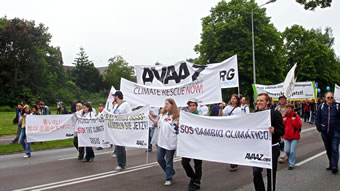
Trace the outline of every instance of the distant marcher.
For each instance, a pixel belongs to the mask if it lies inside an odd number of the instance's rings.
[[[98,108],[99,109],[97,117],[100,119],[104,119],[104,107],[106,107],[102,104],[100,104],[99,103]],[[96,150],[101,150],[104,148],[100,147],[97,147]]]
[[[147,152],[152,152],[152,143],[151,143],[153,135],[154,135],[155,131],[155,127],[156,127],[154,123],[150,120],[149,127],[149,143],[148,147]],[[150,117],[154,118],[152,119],[156,121],[158,120],[159,111],[159,108],[153,107],[150,108],[150,114],[149,112]]]
[[[96,117],[95,113],[92,110],[92,108],[90,104],[89,103],[85,103],[83,106],[83,110],[81,116],[83,118],[89,119],[94,118]],[[94,160],[95,156],[94,152],[92,147],[85,147],[85,151],[86,151],[85,157],[83,161],[84,162],[92,162]]]
[[[314,99],[312,99],[310,103],[310,112],[309,123],[312,124],[314,123],[316,112],[316,104]]]
[[[339,104],[335,103],[334,96],[333,92],[328,92],[325,94],[326,98],[326,102],[320,105],[317,111],[316,116],[316,127],[319,132],[321,132],[321,136],[326,150],[329,162],[329,166],[325,170],[332,170],[332,173],[335,174],[338,172],[339,150],[340,132],[340,108]]]
[[[286,113],[283,117],[283,124],[285,127],[285,133],[283,137],[284,139],[284,149],[288,158],[289,163],[289,167],[288,170],[293,170],[295,165],[296,154],[299,141],[300,137],[300,133],[302,125],[302,123],[300,117],[297,113],[294,112],[294,105],[288,103]]]
[[[63,103],[62,101],[58,100],[57,103],[57,114],[61,114],[61,111]]]
[[[12,140],[12,144],[14,144],[18,142],[22,129],[21,131],[21,122],[18,120],[21,118],[22,110],[23,105],[19,104],[18,103],[16,110],[16,116],[13,120],[13,124],[17,124],[17,132],[16,137]]]
[[[75,129],[73,141],[73,143],[78,152],[78,160],[83,160],[84,156],[84,147],[79,147],[78,145],[78,141],[77,130]],[[78,118],[80,118],[82,114],[83,109],[83,105],[81,103],[77,103],[76,106],[76,112],[72,113]]]
[[[199,104],[199,107],[198,105],[197,109],[199,113],[199,115],[207,116],[209,112],[209,108],[205,105],[203,104]]]
[[[307,122],[310,116],[310,106],[308,100],[306,100],[304,106],[304,110],[303,108],[304,112],[304,122]]]
[[[241,102],[241,106],[240,107],[243,112],[247,114],[251,113],[250,112],[247,99],[245,98],[247,97],[242,97]]]
[[[32,108],[31,114],[34,115],[40,115],[39,110],[39,108],[35,105],[33,105]]]
[[[210,106],[210,116],[219,116],[219,112],[220,108],[219,104],[214,104]]]
[[[60,114],[70,114],[70,111],[69,113],[65,105],[62,105],[61,108]]]
[[[278,104],[275,108],[275,110],[280,112],[282,117],[283,116],[284,116],[286,112],[287,108],[287,98],[283,95],[279,97],[279,106]],[[280,163],[283,163],[288,159],[286,155],[286,152],[284,152],[284,142],[281,138],[280,147],[280,151],[281,149],[279,160]]]
[[[22,114],[20,119],[19,120],[21,123],[21,128],[22,126],[21,133],[19,141],[25,151],[25,155],[24,158],[28,158],[31,157],[31,143],[27,142],[27,138],[25,128],[26,116],[30,114],[30,109],[28,105],[25,105],[23,108]]]
[[[40,115],[50,115],[51,113],[47,105],[45,105],[45,103],[41,101],[39,104],[40,110]]]

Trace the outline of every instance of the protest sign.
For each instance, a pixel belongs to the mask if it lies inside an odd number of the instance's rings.
[[[25,122],[27,141],[30,142],[37,142],[57,140],[61,140],[66,139],[73,138],[75,123],[76,123],[74,115],[69,114],[67,115],[30,115],[26,116],[26,120]]]
[[[308,82],[296,82],[293,90],[291,94],[290,99],[292,101],[296,100],[315,99],[315,83],[310,81],[306,81]],[[279,83],[281,84],[272,85],[268,85],[252,84],[255,97],[257,97],[258,94],[262,93],[266,93],[271,97],[277,100],[280,96],[284,95],[283,88],[283,83]]]
[[[214,75],[208,76],[200,77],[195,81],[188,84],[179,85],[170,87],[154,87],[146,86],[132,82],[122,78],[120,87],[124,95],[124,99],[132,106],[147,105],[148,103],[152,107],[163,107],[166,98],[173,98],[176,102],[177,106],[181,107],[187,105],[187,101],[191,98],[196,98],[203,104],[210,104],[219,103],[222,101],[221,90],[218,76]]]
[[[219,63],[203,65],[196,65],[192,63],[186,61],[182,61],[177,63],[173,65],[158,65],[154,66],[146,65],[136,65],[135,67],[137,82],[139,84],[154,87],[161,87],[174,86],[182,84],[187,84],[196,80],[200,77],[210,75],[217,75],[220,80],[221,88],[231,88],[239,86],[237,55],[235,55]]]
[[[217,162],[259,167],[272,169],[272,150],[271,135],[269,132],[269,127],[271,126],[270,115],[270,110],[259,112],[249,114],[229,117],[211,117],[195,115],[187,112],[181,111],[180,115],[178,140],[177,147],[177,155],[183,157]]]
[[[145,106],[131,113],[123,114],[114,114],[104,109],[105,129],[106,133],[105,134],[105,140],[115,145],[122,146],[142,148],[148,148],[149,122],[149,106]]]
[[[105,130],[104,123],[105,125],[105,120],[101,118],[94,118],[90,119],[86,118],[78,118],[76,125],[76,129],[78,140],[78,145],[82,147],[101,147],[105,148],[110,146],[108,142],[105,141]]]
[[[336,84],[335,83],[334,94],[334,98],[337,103],[340,103],[340,87]]]

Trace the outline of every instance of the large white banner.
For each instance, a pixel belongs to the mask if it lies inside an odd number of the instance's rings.
[[[290,100],[298,100],[311,99],[315,99],[315,86],[314,82],[308,81],[306,82],[296,82],[292,93],[291,94]],[[253,88],[256,98],[258,94],[262,93],[266,93],[271,97],[277,100],[280,96],[284,95],[283,90],[283,83],[279,83],[281,84],[271,85],[267,85],[253,84]]]
[[[336,84],[335,83],[334,94],[334,98],[336,102],[340,103],[340,87]]]
[[[271,135],[268,128],[271,126],[270,115],[270,110],[266,111],[259,112],[233,117],[211,117],[195,115],[187,112],[181,111],[180,115],[178,140],[177,147],[177,155],[183,157],[198,159],[216,162],[235,164],[272,169],[272,150]]]
[[[105,140],[115,145],[131,147],[144,148],[148,147],[149,123],[149,106],[145,106],[137,110],[127,114],[114,114],[104,109],[105,129],[106,133],[105,134]]]
[[[72,138],[74,133],[74,129],[76,122],[75,118],[73,114],[66,115],[30,115],[26,116],[25,126],[26,128],[27,142],[40,142],[45,141],[60,140]]]
[[[200,77],[195,81],[188,84],[179,85],[170,87],[152,87],[139,84],[132,82],[122,78],[120,87],[126,101],[132,106],[147,105],[148,103],[152,107],[163,107],[166,98],[173,98],[176,102],[177,106],[187,106],[187,101],[191,98],[196,98],[203,104],[210,104],[219,103],[222,101],[221,90],[218,76],[214,75],[208,76]]]
[[[106,141],[105,140],[105,132],[106,134],[105,127],[105,120],[101,118],[96,118],[91,119],[83,118],[78,118],[76,125],[76,129],[78,140],[78,145],[81,147],[101,147],[105,148],[110,146],[108,142]]]
[[[159,87],[174,86],[182,84],[186,84],[195,81],[200,76],[212,75],[216,75],[220,78],[221,88],[231,88],[240,86],[239,85],[238,66],[237,59],[237,54],[219,63],[203,65],[196,65],[192,63],[185,61],[179,62],[173,65],[158,65],[154,66],[146,65],[136,65],[135,68],[136,73],[137,83],[148,86]]]

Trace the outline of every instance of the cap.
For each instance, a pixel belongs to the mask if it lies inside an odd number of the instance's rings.
[[[123,99],[123,93],[121,91],[117,90],[113,95],[114,96],[118,96],[119,99]]]
[[[198,104],[198,99],[194,98],[190,98],[187,103],[187,104],[191,103],[195,103]]]

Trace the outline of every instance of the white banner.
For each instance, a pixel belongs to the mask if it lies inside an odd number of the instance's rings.
[[[26,120],[25,123],[27,139],[28,142],[37,142],[57,140],[61,140],[66,139],[73,138],[75,124],[76,124],[75,118],[73,114],[66,115],[30,115],[26,116]]]
[[[340,103],[340,87],[336,84],[335,83],[334,94],[334,98],[336,102]]]
[[[306,82],[296,82],[293,91],[291,95],[290,100],[298,100],[311,99],[315,99],[315,86],[314,82],[308,81]],[[283,83],[279,83],[281,84],[271,85],[267,85],[253,84],[253,88],[256,98],[258,94],[262,93],[266,93],[271,97],[277,100],[280,96],[284,95],[283,90]]]
[[[116,91],[116,89],[112,86],[110,91],[105,105],[105,109],[109,111],[111,111],[113,108],[113,103],[114,99],[113,95]]]
[[[148,148],[149,122],[149,105],[137,110],[130,113],[124,114],[115,114],[111,113],[104,109],[105,129],[106,133],[105,134],[105,140],[115,145],[130,147],[144,148]]]
[[[269,132],[269,128],[271,125],[270,110],[266,111],[259,112],[233,117],[211,117],[195,115],[187,112],[181,111],[180,115],[178,143],[177,144],[177,155],[183,157],[198,159],[216,162],[235,164],[272,169],[272,150],[271,135]]]
[[[105,121],[104,119],[98,118],[89,119],[83,118],[78,118],[76,125],[76,129],[78,140],[78,145],[81,147],[101,147],[105,148],[110,146],[108,142],[105,141],[105,126],[104,128]]]
[[[295,75],[295,71],[297,64],[295,64],[290,70],[287,75],[283,83],[283,91],[285,96],[289,101],[289,99],[291,96],[294,90],[295,85],[296,81]]]
[[[136,65],[135,67],[137,82],[139,84],[155,87],[159,87],[174,86],[182,84],[186,84],[195,81],[200,75],[200,77],[208,75],[216,75],[220,78],[221,88],[231,88],[239,86],[238,65],[237,60],[237,55],[235,55],[222,62],[214,64],[200,65],[196,65],[192,63],[185,61],[179,62],[173,65],[159,65],[155,66],[145,65]]]
[[[132,106],[147,105],[148,103],[152,107],[163,107],[166,98],[173,98],[176,102],[177,106],[181,107],[183,106],[187,106],[187,101],[191,98],[196,98],[203,104],[210,104],[219,103],[222,101],[221,90],[218,76],[214,75],[208,76],[200,77],[195,81],[188,84],[169,87],[153,87],[141,85],[127,80],[122,78],[120,87],[126,101]]]

